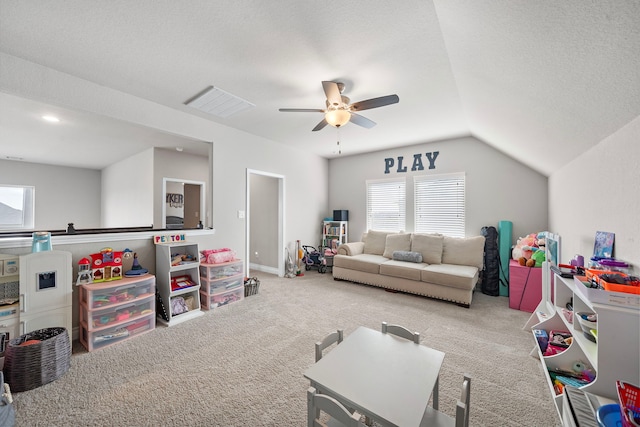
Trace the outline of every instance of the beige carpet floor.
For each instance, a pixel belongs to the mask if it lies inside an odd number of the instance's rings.
[[[346,335],[362,325],[378,330],[382,321],[401,324],[421,333],[422,343],[446,353],[440,381],[440,409],[452,415],[464,372],[472,375],[470,425],[476,426],[560,426],[539,362],[528,354],[534,346],[532,334],[521,330],[530,314],[508,308],[508,298],[487,296],[477,291],[470,309],[445,302],[334,280],[331,275],[310,271],[303,276],[289,279],[257,272],[261,284],[259,293],[236,303],[207,312],[201,317],[170,327],[160,326],[144,335],[89,353],[75,342],[70,371],[50,384],[13,395],[19,426],[306,426],[306,391],[309,384],[302,374],[314,361],[314,343],[328,332],[343,327]]]

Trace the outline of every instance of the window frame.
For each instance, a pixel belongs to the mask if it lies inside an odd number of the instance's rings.
[[[406,229],[406,219],[407,185],[405,176],[400,178],[378,179],[366,180],[366,222],[367,230],[386,231],[393,231],[398,232]],[[394,192],[398,199],[397,202],[399,206],[397,211],[383,211],[379,210],[375,212],[389,212],[398,214],[398,218],[394,224],[400,228],[382,226],[387,224],[387,221],[382,222],[371,219],[374,213],[371,211],[372,207],[371,192],[373,186],[379,186],[378,191],[380,193],[375,195],[381,199],[389,195],[389,190],[392,185],[397,185],[401,188]],[[388,221],[389,225],[394,225],[392,221]]]
[[[464,172],[457,173],[418,175],[414,176],[414,232],[419,233],[437,233],[453,237],[465,237],[466,233],[466,176]],[[433,184],[438,185],[438,190],[446,192],[437,196],[433,194],[425,199],[423,192],[429,188],[434,189]],[[430,204],[440,203],[436,211],[426,212]],[[452,193],[453,186],[456,186],[456,191]],[[452,220],[452,214],[456,216]]]
[[[35,226],[35,186],[0,184],[0,202],[9,207],[21,211],[20,220],[12,223],[4,222],[5,218],[0,217],[0,231],[10,231],[33,230]],[[22,197],[21,207],[16,207],[4,202],[9,202],[8,194],[3,194],[4,189],[22,189],[21,199]]]

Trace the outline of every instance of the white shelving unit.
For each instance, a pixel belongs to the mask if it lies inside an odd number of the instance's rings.
[[[199,258],[199,252],[198,243],[183,242],[156,244],[156,285],[164,310],[156,309],[158,321],[168,326],[174,325],[205,314],[201,309],[199,294],[200,289]],[[188,311],[178,313],[173,304],[175,298],[181,298],[189,308]],[[186,276],[193,285],[179,288],[172,287],[172,282],[185,283],[179,281]]]
[[[321,247],[331,247],[331,243],[334,239],[338,240],[338,244],[341,245],[348,242],[348,221],[323,221],[322,230],[322,238]]]
[[[560,369],[571,371],[574,363],[579,361],[591,366],[596,373],[595,381],[580,387],[584,390],[599,396],[617,401],[616,379],[637,384],[640,377],[639,351],[640,347],[640,295],[627,294],[588,289],[579,280],[572,278],[564,278],[552,273],[545,261],[545,269],[548,279],[543,281],[543,299],[526,324],[525,329],[563,330],[571,332],[573,336],[573,343],[564,352],[550,356],[543,356],[534,335],[535,348],[530,354],[541,361],[550,391],[560,418],[568,426],[568,416],[563,417],[563,394],[556,394],[548,370]],[[586,311],[597,313],[597,344],[586,338],[580,326],[577,313]],[[571,301],[574,313],[573,322],[569,322],[561,310]]]

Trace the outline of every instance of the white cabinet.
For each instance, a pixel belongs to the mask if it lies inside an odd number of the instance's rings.
[[[166,325],[171,326],[204,314],[201,308],[199,295],[200,287],[199,259],[200,257],[198,243],[184,242],[156,244],[156,284],[158,292],[158,306],[156,310],[158,321]]]
[[[321,247],[332,247],[331,242],[336,239],[339,246],[340,245],[348,242],[348,221],[324,221],[323,224],[322,234],[322,238]]]
[[[591,366],[596,374],[595,380],[581,387],[585,391],[617,401],[616,379],[637,384],[640,377],[640,296],[588,289],[575,278],[564,278],[554,274],[550,278],[549,289],[553,288],[553,297],[542,301],[525,326],[525,329],[564,330],[573,333],[573,342],[564,352],[550,356],[543,356],[537,344],[531,354],[540,359],[544,369],[550,392],[554,398],[559,417],[562,419],[562,394],[556,394],[548,370],[560,369],[571,371],[575,362],[582,362]],[[586,311],[597,313],[597,344],[586,338],[580,326],[577,313]],[[568,321],[562,310],[568,302],[572,303],[574,313],[572,322]]]

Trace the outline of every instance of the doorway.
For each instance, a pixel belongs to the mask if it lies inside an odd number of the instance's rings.
[[[285,216],[284,212],[285,176],[262,171],[247,169],[246,183],[247,187],[246,196],[246,219],[245,223],[246,229],[246,268],[248,277],[250,269],[284,276],[284,226]]]

